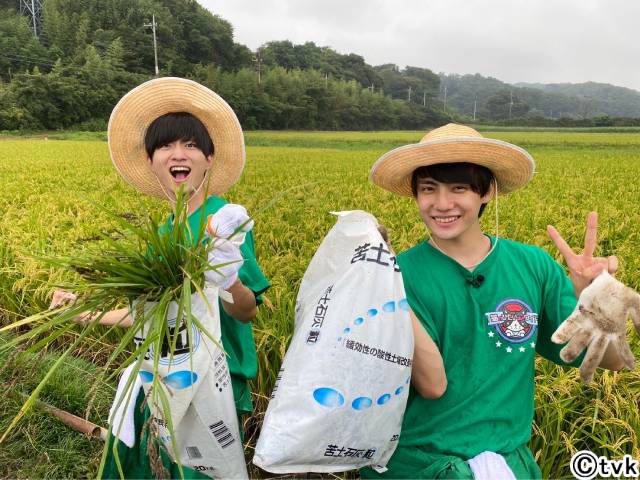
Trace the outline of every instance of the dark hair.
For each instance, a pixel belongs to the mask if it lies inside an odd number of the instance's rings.
[[[162,146],[177,140],[188,141],[193,141],[206,157],[214,153],[214,146],[210,136],[205,126],[198,118],[191,114],[186,112],[172,112],[161,116],[155,119],[149,126],[146,132],[144,141],[147,154],[151,159],[156,149]]]
[[[461,162],[459,163],[443,163],[420,167],[415,170],[412,175],[411,185],[413,196],[417,197],[417,184],[420,179],[431,178],[437,182],[448,183],[457,183],[469,185],[472,191],[481,196],[486,195],[489,191],[494,177],[492,172],[487,167],[471,163]],[[482,204],[478,216],[482,215],[486,204]]]

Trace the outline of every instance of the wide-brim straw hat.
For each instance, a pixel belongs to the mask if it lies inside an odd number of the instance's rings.
[[[151,169],[144,143],[145,134],[150,124],[157,118],[167,113],[188,112],[200,120],[208,131],[214,145],[213,162],[208,174],[208,183],[203,186],[209,194],[221,194],[227,191],[240,177],[245,164],[245,152],[244,139],[241,126],[234,112],[224,99],[209,89],[191,80],[172,77],[165,77],[148,81],[135,88],[122,97],[111,113],[108,128],[108,142],[111,158],[117,170],[124,179],[140,192],[160,198],[165,198],[161,184]]]
[[[523,186],[532,179],[535,167],[534,159],[527,151],[515,145],[503,141],[485,138],[473,128],[451,123],[428,132],[419,143],[402,146],[388,152],[378,159],[370,170],[369,179],[378,186],[403,196],[412,196],[411,180],[413,173],[418,167],[444,163],[457,163],[466,162],[484,166],[491,170],[497,182],[499,193],[509,193]]]

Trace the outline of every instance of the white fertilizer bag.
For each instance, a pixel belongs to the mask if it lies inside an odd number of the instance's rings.
[[[370,466],[381,472],[397,446],[409,387],[413,349],[413,333],[401,275],[394,256],[378,231],[376,218],[364,211],[337,212],[338,220],[316,252],[303,278],[297,298],[295,331],[277,380],[265,417],[253,460],[254,465],[273,473],[336,472]]]
[[[248,478],[234,401],[230,375],[224,351],[194,325],[192,331],[193,351],[189,352],[188,336],[184,322],[176,346],[175,355],[170,363],[167,352],[160,352],[159,373],[162,377],[162,387],[169,401],[180,463],[213,478]],[[218,289],[209,287],[204,290],[208,303],[198,294],[192,296],[192,313],[207,331],[221,346],[221,335],[218,305]],[[169,430],[160,410],[150,402],[149,406],[165,448],[175,462],[175,457]],[[151,387],[153,365],[156,354],[151,348],[142,363],[139,375],[146,394]],[[177,313],[177,304],[171,303],[168,314],[169,328],[175,328]],[[135,340],[139,342],[144,341],[146,331],[145,327],[142,337]],[[153,304],[145,304],[145,309],[151,308]]]

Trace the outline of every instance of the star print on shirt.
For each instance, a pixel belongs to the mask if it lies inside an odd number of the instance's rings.
[[[507,347],[506,349],[507,353],[511,353],[512,352],[512,348],[511,347]]]

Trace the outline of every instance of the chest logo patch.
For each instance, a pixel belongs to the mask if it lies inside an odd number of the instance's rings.
[[[538,314],[532,311],[531,307],[522,301],[517,299],[507,299],[498,304],[494,311],[485,313],[489,326],[493,327],[500,337],[509,342],[514,343],[522,343],[530,339],[536,331],[538,323]]]

